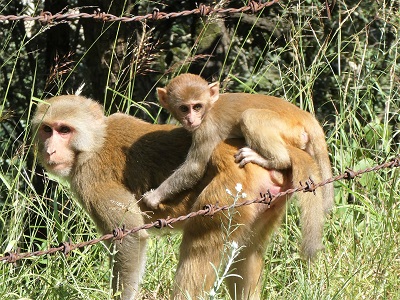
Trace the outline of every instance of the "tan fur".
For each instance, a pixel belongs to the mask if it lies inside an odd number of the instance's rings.
[[[315,182],[332,177],[331,169],[324,132],[316,119],[309,113],[282,99],[270,96],[256,94],[236,93],[218,94],[218,83],[209,84],[199,76],[192,74],[182,74],[175,78],[163,89],[158,89],[158,94],[161,104],[192,133],[193,142],[185,162],[155,190],[145,193],[143,199],[150,207],[155,207],[183,190],[191,188],[204,174],[206,165],[214,148],[222,141],[230,137],[245,138],[247,146],[260,155],[255,159],[253,153],[244,148],[235,153],[236,161],[242,166],[250,162],[256,163],[265,168],[283,170],[292,168],[294,184],[304,183],[311,178]],[[304,193],[298,195],[302,209],[302,227],[304,236],[309,236],[303,240],[303,254],[307,259],[313,257],[318,249],[322,248],[322,233],[324,213],[329,211],[333,204],[333,185],[328,185],[314,194]],[[202,107],[201,111],[191,109],[197,105]],[[196,127],[189,125],[196,123]]]
[[[191,137],[184,129],[166,125],[152,125],[125,114],[114,114],[106,118],[98,113],[100,106],[90,99],[72,95],[52,98],[48,101],[50,105],[40,103],[34,117],[33,130],[41,161],[51,174],[54,170],[46,162],[51,158],[46,147],[54,136],[43,134],[44,126],[55,127],[65,124],[72,127],[71,144],[60,144],[55,152],[69,153],[65,159],[71,160],[72,168],[63,173],[55,173],[68,181],[76,197],[93,219],[102,233],[108,233],[124,224],[128,229],[159,218],[174,217],[201,209],[208,203],[226,205],[234,200],[224,192],[227,187],[233,190],[236,183],[241,183],[250,200],[269,190],[279,192],[292,186],[291,172],[270,171],[253,164],[248,164],[243,168],[239,168],[232,157],[244,144],[242,139],[230,140],[217,146],[211,156],[203,178],[191,189],[180,193],[156,210],[152,210],[139,200],[144,192],[159,185],[183,162],[191,144]],[[172,299],[186,299],[186,293],[194,299],[205,297],[215,279],[215,274],[211,264],[217,266],[223,261],[221,257],[228,220],[226,214],[220,213],[210,217],[198,217],[174,224],[174,228],[183,230],[183,236]],[[235,228],[228,239],[244,247],[231,272],[242,277],[230,277],[227,283],[233,299],[260,299],[260,286],[267,241],[278,224],[285,210],[286,198],[282,197],[269,210],[262,203],[241,207],[233,216],[232,224]],[[117,250],[113,284],[115,290],[123,290],[122,299],[136,299],[140,279],[144,269],[147,231],[140,231],[116,243]],[[93,148],[85,146],[83,150],[76,148],[80,145],[73,142],[77,139],[93,141]],[[311,240],[319,245],[312,234]],[[64,159],[59,155],[55,159]]]

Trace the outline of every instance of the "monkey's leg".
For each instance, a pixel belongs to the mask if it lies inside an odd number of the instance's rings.
[[[223,244],[223,233],[219,230],[210,230],[207,228],[202,228],[199,223],[195,223],[194,229],[190,232],[184,231],[183,238],[180,249],[179,262],[176,273],[174,289],[172,299],[197,299],[205,296],[205,292],[209,292],[216,278],[214,270],[212,266],[219,267]],[[187,298],[188,294],[191,298]]]
[[[146,260],[146,239],[133,235],[129,235],[124,238],[122,244],[120,241],[116,241],[116,250],[118,251],[115,255],[115,262],[113,272],[113,288],[114,292],[122,290],[121,300],[132,300],[137,299],[137,295],[139,288],[140,280],[143,274]]]
[[[265,251],[267,244],[276,228],[281,222],[282,217],[285,211],[286,203],[286,198],[281,198],[275,202],[275,205],[268,209],[262,210],[258,210],[258,216],[254,223],[250,224],[242,224],[248,227],[248,233],[242,236],[242,243],[245,245],[231,268],[231,273],[239,275],[241,277],[233,276],[227,278],[227,284],[232,299],[246,299],[257,300],[261,298],[262,271],[264,267]],[[254,210],[254,205],[247,208]]]
[[[249,109],[243,112],[240,124],[242,133],[248,146],[266,159],[263,166],[264,168],[273,169],[286,169],[290,168],[291,164],[290,156],[286,145],[288,144],[293,145],[301,149],[305,149],[309,137],[302,126],[296,126],[284,119],[278,114],[270,110],[262,109]]]
[[[230,294],[233,299],[248,300],[246,299],[255,300],[259,300],[261,291],[262,272],[264,265],[264,259],[265,247],[258,247],[258,245],[249,245],[242,249],[240,255],[236,258],[237,262],[232,265],[231,270],[232,275],[238,275],[236,276],[231,276],[226,279]]]
[[[239,164],[240,167],[244,167],[245,165],[249,163],[253,163],[267,169],[270,165],[270,163],[267,159],[256,152],[252,149],[248,147],[243,147],[234,155],[235,159],[235,162]]]
[[[111,232],[116,228],[121,228],[124,224],[126,228],[133,228],[144,224],[143,216],[137,204],[134,196],[126,190],[120,188],[116,183],[108,183],[102,187],[96,183],[91,186],[94,192],[97,187],[97,195],[90,196],[96,199],[90,202],[97,204],[92,206],[90,211],[95,221],[97,226],[102,232],[107,233]],[[122,241],[114,241],[117,251],[114,257],[113,276],[113,292],[122,291],[121,299],[125,300],[136,299],[140,283],[144,270],[146,258],[146,247],[148,235],[147,231],[141,231],[124,237]]]

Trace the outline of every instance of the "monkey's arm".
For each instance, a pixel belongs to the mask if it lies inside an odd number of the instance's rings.
[[[142,199],[150,208],[157,208],[162,201],[182,191],[193,187],[203,176],[205,172],[207,164],[215,147],[216,147],[220,140],[215,138],[211,140],[207,139],[198,143],[194,137],[193,142],[187,156],[186,161],[156,189],[148,192],[144,194]]]

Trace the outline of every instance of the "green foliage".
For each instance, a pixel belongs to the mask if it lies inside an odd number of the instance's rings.
[[[399,53],[400,35],[399,4],[395,1],[336,1],[329,18],[324,1],[283,1],[257,14],[241,14],[203,17],[189,16],[143,24],[113,24],[89,21],[42,25],[38,23],[0,22],[0,84],[0,248],[3,253],[21,248],[21,252],[47,249],[71,238],[74,243],[98,236],[93,224],[65,187],[54,182],[37,167],[29,136],[29,122],[35,102],[50,95],[75,91],[82,82],[86,83],[82,93],[103,102],[106,112],[123,111],[153,122],[166,122],[169,116],[158,107],[154,90],[180,72],[200,73],[209,80],[220,80],[224,90],[263,93],[281,96],[316,115],[324,125],[331,154],[334,174],[342,173],[347,167],[356,170],[370,167],[399,155],[400,117]],[[300,236],[298,207],[289,205],[283,224],[266,251],[263,281],[263,299],[396,299],[400,288],[398,267],[400,238],[399,169],[392,169],[369,173],[352,181],[335,182],[336,205],[326,224],[324,243],[326,247],[313,264],[301,261],[297,249]],[[113,251],[101,243],[74,252],[66,257],[60,254],[22,260],[15,264],[0,264],[0,299],[111,299],[111,292],[108,254]],[[178,255],[180,236],[150,239],[148,261],[141,291],[142,299],[167,299],[172,286]],[[88,1],[69,1],[69,9],[94,11],[90,5],[101,5],[101,10],[116,14],[144,15],[157,5],[162,11],[179,11],[196,7],[193,1],[165,1],[161,4],[149,1],[123,1],[107,4]],[[0,14],[37,14],[52,1],[2,1],[0,5]],[[241,7],[243,1],[230,1],[229,7]],[[224,0],[217,5],[227,5]]]

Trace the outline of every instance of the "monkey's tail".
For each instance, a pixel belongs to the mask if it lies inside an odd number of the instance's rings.
[[[320,170],[321,176],[322,181],[326,180],[332,177],[332,169],[326,144],[325,135],[322,129],[318,124],[314,124],[314,130],[309,133],[310,135],[309,140],[310,138],[310,148],[306,150],[314,159],[318,165]],[[322,191],[324,200],[323,204],[325,213],[329,213],[332,208],[334,204],[334,191],[333,182],[322,187]]]
[[[301,212],[302,241],[301,250],[302,256],[306,259],[312,259],[319,250],[323,249],[322,241],[324,221],[325,220],[324,205],[324,194],[321,189],[317,189],[313,192],[300,192],[296,195],[299,201]],[[292,163],[292,174],[294,186],[298,186],[300,181],[303,185],[309,178],[317,182],[321,181],[320,169],[315,160],[306,152],[295,147],[290,147],[289,151]]]

